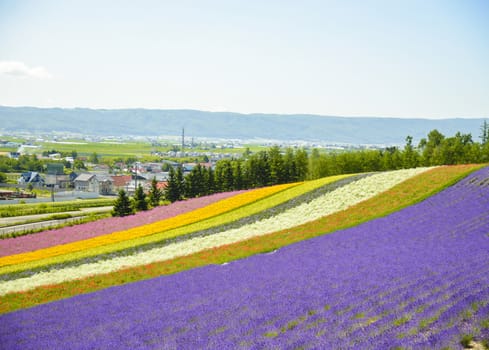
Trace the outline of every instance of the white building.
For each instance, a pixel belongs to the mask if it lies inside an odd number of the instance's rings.
[[[99,191],[99,182],[95,174],[91,174],[85,173],[87,174],[80,174],[74,181],[74,186],[76,191],[94,192],[98,193]]]

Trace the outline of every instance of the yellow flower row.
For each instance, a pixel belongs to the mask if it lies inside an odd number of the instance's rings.
[[[164,220],[146,225],[141,226],[96,237],[89,239],[56,246],[25,253],[8,256],[0,258],[0,266],[5,266],[33,261],[84,250],[134,239],[173,229],[194,223],[235,209],[291,187],[298,185],[300,183],[293,183],[262,188],[243,193],[212,204],[208,206]]]

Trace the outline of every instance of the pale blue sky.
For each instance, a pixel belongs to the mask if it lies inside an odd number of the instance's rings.
[[[356,116],[424,117],[431,118],[454,117],[489,117],[489,0],[473,1],[469,0],[299,1],[224,1],[112,1],[70,0],[48,1],[0,0],[0,105],[111,108],[180,108],[242,112],[287,113],[308,113],[326,115]]]

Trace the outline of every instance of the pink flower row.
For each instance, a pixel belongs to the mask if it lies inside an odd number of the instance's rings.
[[[88,223],[41,232],[9,239],[0,240],[0,257],[27,252],[86,239],[109,233],[143,225],[166,219],[172,217],[209,205],[213,203],[247,191],[236,191],[232,192],[220,193],[208,196],[176,202],[166,206],[161,206],[145,212],[138,212],[137,214],[125,217],[114,217],[103,219]]]

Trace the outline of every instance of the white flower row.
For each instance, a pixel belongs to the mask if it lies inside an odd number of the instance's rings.
[[[129,267],[133,267],[170,259],[195,253],[203,250],[237,242],[300,225],[343,210],[387,190],[392,187],[406,180],[427,170],[429,168],[418,168],[378,173],[351,183],[328,193],[310,202],[299,205],[276,216],[234,229],[203,237],[199,237],[146,251],[130,256],[119,257],[108,260],[46,272],[41,272],[32,276],[15,280],[0,282],[0,296],[11,292],[24,291],[44,285],[54,284],[98,274],[108,273]]]

